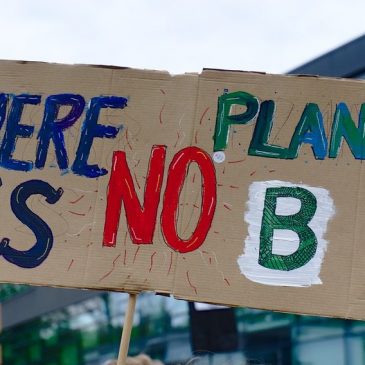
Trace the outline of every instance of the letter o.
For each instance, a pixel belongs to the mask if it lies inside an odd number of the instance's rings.
[[[164,238],[167,244],[173,249],[181,253],[185,253],[193,251],[200,247],[205,240],[211,225],[213,219],[216,206],[216,183],[215,168],[210,156],[204,151],[197,147],[187,147],[178,152],[174,157],[169,167],[168,176],[163,202],[163,209],[161,215],[161,227]],[[202,200],[200,216],[196,227],[190,238],[186,240],[180,238],[177,232],[177,227],[179,200],[181,191],[186,178],[189,165],[193,162],[197,163],[202,175]]]

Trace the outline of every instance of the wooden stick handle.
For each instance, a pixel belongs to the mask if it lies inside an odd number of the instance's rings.
[[[129,347],[130,340],[133,324],[133,320],[137,298],[137,294],[129,294],[128,307],[125,316],[122,334],[118,358],[117,365],[125,365]]]

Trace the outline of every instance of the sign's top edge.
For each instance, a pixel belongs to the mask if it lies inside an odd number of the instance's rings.
[[[332,80],[348,82],[355,83],[364,83],[365,80],[361,79],[357,79],[341,77],[332,77],[324,76],[313,74],[296,74],[292,73],[288,74],[281,74],[269,73],[262,71],[255,71],[232,69],[208,68],[203,68],[202,72],[201,72],[200,76],[207,76],[219,73],[230,74],[243,74],[266,77],[267,76],[279,77],[294,78],[303,78],[315,80]]]
[[[179,73],[175,74],[165,70],[147,69],[142,69],[126,66],[95,64],[73,63],[63,63],[32,60],[22,60],[0,59],[0,64],[4,63],[35,66],[50,66],[90,68],[121,71],[125,72],[156,73],[164,77],[163,78],[188,76],[197,77],[210,77],[219,74],[243,74],[259,76],[267,76],[291,78],[303,78],[317,80],[334,80],[355,83],[364,83],[365,80],[357,79],[352,79],[340,77],[324,77],[319,75],[301,74],[283,74],[267,73],[263,71],[255,71],[232,69],[208,68],[203,68],[201,72],[188,71],[184,73]]]
[[[242,73],[255,75],[270,76],[301,77],[319,79],[317,78],[324,79],[349,80],[348,78],[334,77],[323,77],[319,75],[303,74],[282,74],[268,73],[264,71],[243,70],[235,69],[227,69],[204,67],[201,72],[191,71],[187,71],[183,73],[172,73],[166,70],[149,69],[147,68],[143,69],[134,67],[105,64],[67,63],[43,61],[34,60],[0,59],[0,63],[10,63],[24,65],[38,65],[42,66],[47,65],[51,66],[74,67],[82,67],[125,71],[154,72],[173,77],[176,76],[184,76],[188,75],[195,76],[203,76],[212,73],[236,73],[242,74]],[[364,80],[351,79],[352,82],[364,82]]]

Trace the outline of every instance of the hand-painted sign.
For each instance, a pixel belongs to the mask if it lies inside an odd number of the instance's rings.
[[[333,80],[307,77],[289,77],[225,71],[206,70],[201,75],[189,74],[172,77],[165,73],[92,66],[73,66],[3,61],[0,65],[0,172],[1,182],[0,281],[137,292],[145,290],[172,294],[178,298],[218,304],[247,306],[277,310],[365,319],[363,290],[365,246],[362,242],[365,192],[363,185],[365,83],[358,81]]]

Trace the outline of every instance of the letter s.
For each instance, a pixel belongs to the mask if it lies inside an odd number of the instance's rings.
[[[53,245],[53,235],[50,228],[40,217],[30,210],[26,204],[27,199],[32,195],[39,194],[44,196],[49,204],[54,204],[59,200],[63,193],[62,187],[56,190],[49,184],[41,180],[29,180],[17,186],[13,191],[11,195],[11,208],[16,217],[24,224],[32,230],[36,238],[36,242],[29,250],[21,251],[14,248],[9,245],[11,239],[7,238],[3,238],[0,243],[0,254],[9,262],[23,268],[34,268],[40,265],[47,257]]]

